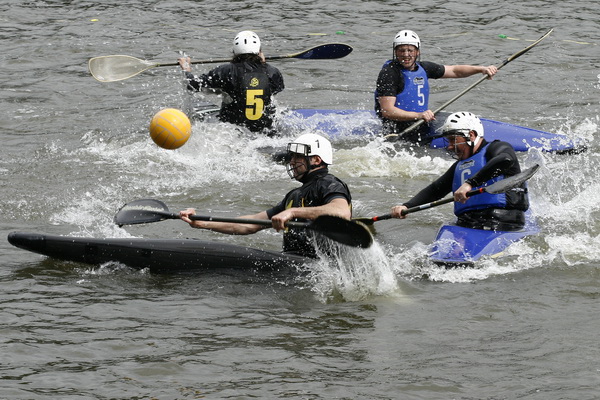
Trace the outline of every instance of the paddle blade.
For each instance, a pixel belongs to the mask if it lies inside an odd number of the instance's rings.
[[[101,82],[111,82],[128,79],[150,68],[157,66],[156,63],[125,55],[109,55],[107,56],[103,56],[91,58],[88,63],[89,71],[95,79]]]
[[[535,164],[534,166],[516,175],[508,177],[499,181],[498,181],[491,185],[483,188],[485,192],[492,194],[497,194],[506,192],[509,190],[519,186],[532,177],[536,173],[539,168],[539,164]]]
[[[337,217],[324,215],[317,218],[308,225],[307,228],[317,232],[332,240],[351,247],[367,248],[371,246],[373,242],[373,238],[371,234],[364,225]]]
[[[326,44],[314,47],[305,51],[291,55],[290,58],[309,59],[335,59],[342,58],[346,56],[352,52],[352,47],[348,45],[344,44],[334,43]]]
[[[114,222],[119,226],[157,222],[167,219],[175,219],[180,218],[175,214],[169,212],[168,207],[161,201],[153,199],[141,199],[129,203],[123,206],[117,213],[114,218]]]

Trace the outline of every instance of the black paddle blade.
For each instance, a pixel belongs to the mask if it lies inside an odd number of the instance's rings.
[[[179,217],[169,211],[167,205],[159,200],[151,199],[141,199],[126,204],[118,211],[114,218],[114,222],[119,226],[136,224],[140,224],[156,222],[168,219],[174,219]]]
[[[367,248],[371,246],[373,242],[373,238],[371,234],[364,225],[337,217],[324,215],[319,217],[310,223],[306,228],[317,232],[332,240],[348,246],[354,247]]]
[[[330,44],[320,45],[308,50],[293,56],[293,58],[304,59],[335,59],[342,58],[346,56],[352,52],[353,48],[349,45],[337,43],[332,43]]]
[[[506,192],[511,189],[519,186],[532,177],[536,173],[539,168],[539,164],[535,164],[535,165],[528,169],[516,175],[512,176],[506,178],[496,182],[490,186],[484,187],[485,192],[492,194],[497,194]]]

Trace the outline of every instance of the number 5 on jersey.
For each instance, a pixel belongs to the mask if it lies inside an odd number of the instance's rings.
[[[246,104],[245,115],[248,120],[257,120],[261,118],[263,114],[264,108],[264,101],[262,97],[264,94],[264,89],[250,89],[246,91]]]

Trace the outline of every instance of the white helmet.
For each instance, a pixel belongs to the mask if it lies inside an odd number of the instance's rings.
[[[469,139],[467,142],[470,145],[474,145],[484,137],[484,129],[480,119],[475,115],[470,112],[456,112],[449,115],[446,119],[442,127],[440,128],[442,136],[453,136],[458,135],[466,137]],[[477,135],[477,139],[472,143],[470,141],[470,134],[469,136],[470,131],[475,131]]]
[[[393,43],[393,49],[400,45],[412,45],[416,47],[416,48],[420,50],[420,40],[418,35],[414,31],[408,30],[401,30],[395,35]]]
[[[251,31],[242,31],[236,35],[233,41],[233,51],[234,55],[251,54],[259,54],[261,47],[261,43],[259,38],[257,34]]]
[[[333,162],[333,150],[330,141],[324,137],[316,134],[309,133],[302,135],[292,142],[288,144],[288,153],[297,153],[302,154],[305,156],[313,156],[318,155],[325,164],[331,165]]]

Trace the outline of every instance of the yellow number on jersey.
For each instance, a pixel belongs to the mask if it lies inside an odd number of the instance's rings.
[[[264,90],[260,89],[251,89],[247,90],[245,115],[248,120],[257,120],[261,118],[263,114],[264,104],[264,100],[260,96],[264,95]]]

